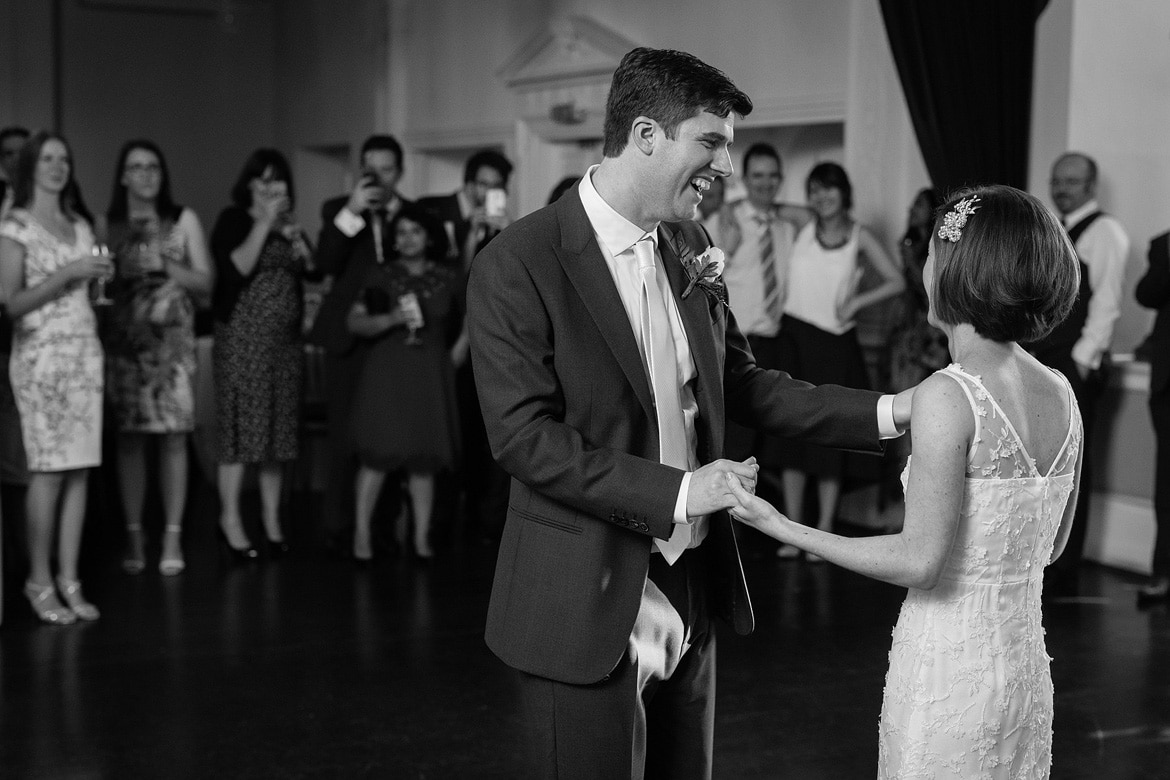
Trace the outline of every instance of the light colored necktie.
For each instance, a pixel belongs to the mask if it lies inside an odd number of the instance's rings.
[[[779,276],[780,270],[775,262],[774,240],[771,228],[774,219],[771,214],[755,216],[762,229],[759,245],[760,266],[763,284],[765,312],[778,324],[782,316],[782,310],[781,289]]]
[[[643,342],[651,375],[659,433],[660,463],[685,470],[689,468],[688,447],[680,393],[679,370],[665,297],[670,293],[665,277],[658,267],[653,240],[644,238],[633,245],[641,279],[640,323]],[[673,564],[689,545],[691,538],[691,526],[675,523],[669,540],[653,539],[668,564]]]

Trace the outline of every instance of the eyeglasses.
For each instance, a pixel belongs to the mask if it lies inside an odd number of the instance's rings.
[[[125,173],[136,174],[148,173],[152,174],[161,172],[161,166],[157,163],[136,163],[125,166]]]

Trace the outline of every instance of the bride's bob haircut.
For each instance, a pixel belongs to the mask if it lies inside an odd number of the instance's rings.
[[[968,322],[982,337],[1001,342],[1028,342],[1043,338],[1068,316],[1076,300],[1080,281],[1079,261],[1067,235],[1055,217],[1037,198],[1010,186],[996,185],[969,189],[953,194],[937,211],[932,245],[934,256],[931,311],[936,319],[950,326]]]

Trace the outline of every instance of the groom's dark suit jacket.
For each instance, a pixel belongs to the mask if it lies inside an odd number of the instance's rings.
[[[476,257],[471,270],[468,312],[477,386],[494,456],[513,478],[506,526],[501,542],[487,624],[486,642],[502,660],[519,670],[568,683],[594,683],[604,678],[623,657],[639,607],[654,538],[669,538],[683,471],[658,463],[658,433],[650,384],[629,320],[575,188],[557,202],[511,225]],[[707,245],[703,233],[694,222],[659,227],[659,249],[685,327],[697,373],[698,457],[703,464],[722,457],[725,417],[779,434],[849,448],[879,451],[875,393],[830,386],[815,388],[778,372],[759,369],[729,310],[699,289],[681,299],[687,276],[677,257],[678,241],[689,240],[697,254]],[[752,632],[754,621],[730,516],[721,512],[710,517],[710,533],[702,545],[714,610],[743,634]]]

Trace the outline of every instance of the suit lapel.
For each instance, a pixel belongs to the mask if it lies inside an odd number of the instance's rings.
[[[686,332],[697,373],[696,400],[699,406],[699,418],[712,432],[717,428],[715,421],[722,418],[723,411],[717,401],[721,398],[722,377],[715,346],[708,297],[702,290],[694,289],[686,299],[681,298],[689,279],[674,247],[685,241],[684,235],[661,223],[659,230],[659,251]]]
[[[608,267],[595,238],[575,188],[558,202],[558,214],[562,227],[563,244],[556,248],[558,259],[619,365],[647,415],[652,420],[656,420],[649,378],[625,309]]]

